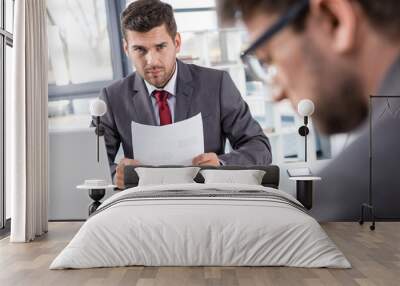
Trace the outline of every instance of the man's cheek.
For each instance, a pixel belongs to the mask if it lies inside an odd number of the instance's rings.
[[[289,67],[285,65],[277,65],[276,68],[276,77],[275,81],[284,88],[290,87],[289,86],[289,82],[290,82],[289,78],[291,77],[291,71],[293,68],[293,66],[289,66]]]
[[[304,72],[300,70],[296,71],[294,67],[292,65],[292,68],[287,70],[287,72],[282,75],[281,80],[282,81],[282,85],[287,92],[289,98],[296,103],[302,99],[307,98],[308,91],[309,80],[306,80],[304,76]]]
[[[144,74],[144,65],[138,60],[134,60],[136,59],[132,60],[133,64],[133,65],[135,69],[139,74],[143,76]]]

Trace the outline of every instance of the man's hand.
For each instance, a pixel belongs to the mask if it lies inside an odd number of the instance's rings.
[[[116,172],[114,180],[114,182],[117,186],[120,189],[124,189],[124,167],[128,165],[132,165],[135,166],[140,165],[140,162],[136,160],[133,159],[123,158],[119,163],[116,168]]]
[[[192,164],[195,165],[205,165],[220,166],[220,162],[219,159],[215,153],[205,153],[195,157],[192,161]]]

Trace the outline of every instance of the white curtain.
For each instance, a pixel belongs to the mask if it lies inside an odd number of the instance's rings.
[[[47,210],[48,196],[48,114],[47,110],[48,94],[48,82],[47,78],[48,70],[48,57],[46,19],[46,0],[16,0],[15,5],[13,61],[14,65],[11,97],[6,98],[7,105],[6,116],[6,159],[7,165],[6,176],[7,186],[11,191],[11,231],[10,242],[26,242],[30,241],[46,232],[48,228]]]

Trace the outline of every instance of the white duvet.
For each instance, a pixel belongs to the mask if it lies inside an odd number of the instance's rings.
[[[350,268],[350,264],[316,221],[295,205],[302,205],[291,196],[279,190],[259,186],[223,184],[181,184],[175,185],[136,187],[116,194],[108,199],[100,206],[98,213],[88,219],[72,240],[51,264],[50,269],[108,267],[135,265],[158,266],[279,266]],[[151,191],[165,192],[169,190],[176,190],[208,193],[207,190],[237,192],[241,190],[263,191],[270,199],[247,197],[198,197],[182,196],[123,200],[122,198]]]

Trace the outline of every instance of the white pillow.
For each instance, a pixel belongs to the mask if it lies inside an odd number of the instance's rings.
[[[138,186],[154,185],[177,184],[194,183],[194,179],[201,168],[197,167],[193,167],[171,168],[166,168],[160,167],[152,168],[142,167],[138,167],[134,169],[138,175],[139,179]]]
[[[235,170],[208,169],[199,171],[204,178],[206,183],[231,183],[240,184],[257,185],[261,185],[264,176],[266,172],[262,170]]]

